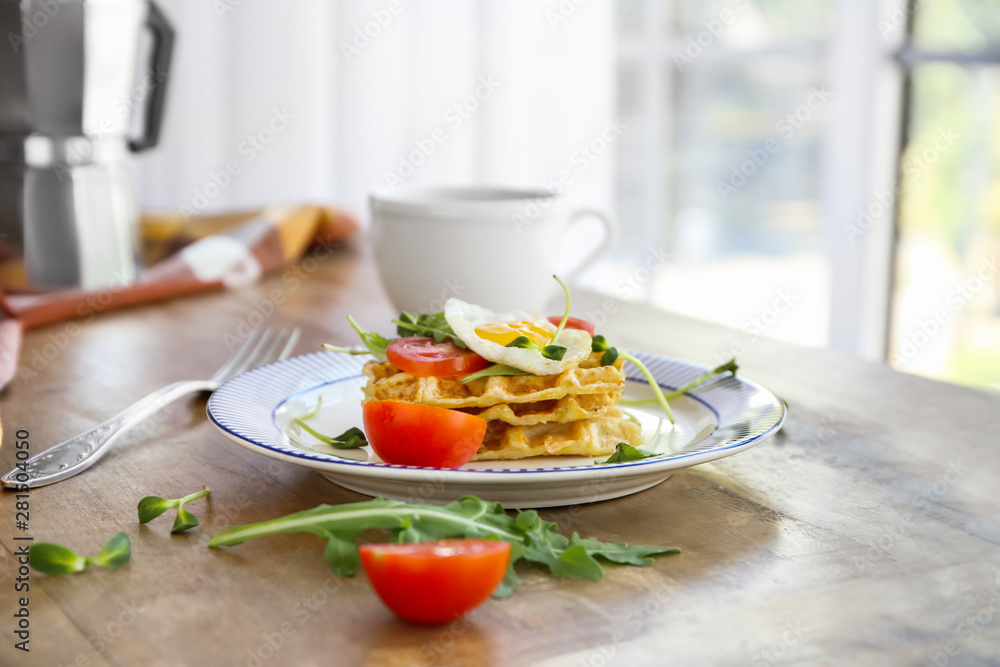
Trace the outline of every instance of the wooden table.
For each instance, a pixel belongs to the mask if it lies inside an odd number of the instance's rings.
[[[0,664],[5,665],[693,665],[1000,665],[1000,397],[902,374],[834,352],[806,349],[596,296],[579,295],[576,311],[607,314],[603,330],[620,345],[709,362],[738,342],[742,371],[788,400],[791,415],[780,435],[742,454],[678,473],[657,487],[623,499],[541,512],[567,529],[605,540],[680,546],[684,554],[661,558],[650,568],[608,567],[603,582],[559,581],[529,570],[512,599],[488,602],[461,621],[442,628],[415,627],[396,620],[377,600],[364,577],[337,579],[322,560],[323,541],[311,535],[278,535],[225,550],[206,549],[209,537],[232,525],[259,521],[317,505],[363,500],[304,468],[273,461],[228,442],[207,422],[203,397],[180,402],[157,417],[86,474],[31,492],[29,530],[15,529],[15,493],[0,494]],[[271,324],[303,327],[299,352],[315,351],[322,342],[354,343],[345,314],[375,326],[393,316],[363,245],[242,291],[199,297],[99,317],[68,334],[64,324],[28,334],[22,360],[38,374],[14,382],[0,402],[4,430],[0,469],[15,464],[15,432],[27,429],[33,454],[77,433],[164,384],[212,371],[229,354],[224,337],[261,312]],[[59,542],[91,555],[119,529],[131,537],[134,560],[122,569],[56,577],[31,572],[29,593],[16,593],[18,536]],[[147,494],[176,497],[210,485],[212,499],[190,505],[202,526],[185,535],[170,536],[168,516],[144,526],[136,523],[136,502]],[[30,654],[14,649],[19,597],[30,599]]]

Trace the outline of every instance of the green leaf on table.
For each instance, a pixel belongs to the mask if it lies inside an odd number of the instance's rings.
[[[177,513],[171,532],[174,534],[179,533],[199,525],[199,519],[182,507],[178,507]]]
[[[96,565],[108,569],[115,569],[124,565],[130,561],[131,555],[131,548],[130,541],[126,533],[120,531],[111,538],[104,546],[98,555],[94,557],[86,559],[88,565]]]
[[[178,511],[171,533],[178,533],[199,525],[198,519],[183,508],[185,504],[206,496],[210,495],[211,491],[205,486],[202,490],[178,499],[168,499],[157,496],[146,496],[140,500],[137,506],[139,522],[144,524],[163,514],[166,510],[176,507]]]
[[[571,576],[591,581],[600,581],[603,577],[603,568],[587,551],[582,545],[571,545],[562,552],[552,569],[554,576],[560,579],[566,578]]]
[[[169,509],[178,506],[178,501],[155,496],[146,496],[139,501],[138,506],[138,518],[140,523],[144,524],[161,515]]]
[[[575,531],[570,541],[571,546],[582,546],[591,556],[597,556],[614,563],[638,566],[649,566],[654,562],[649,556],[681,553],[681,549],[674,547],[662,547],[635,545],[630,545],[624,542],[614,543],[607,543],[589,539],[580,538]]]
[[[596,558],[627,564],[649,564],[649,555],[677,552],[670,547],[632,546],[622,543],[606,545],[594,540],[583,540],[574,534],[573,540],[557,532],[557,524],[542,519],[535,510],[517,510],[515,515],[508,514],[500,503],[489,502],[470,495],[443,506],[415,504],[379,498],[374,500],[335,506],[324,505],[260,523],[233,527],[211,538],[209,546],[215,548],[239,544],[249,539],[290,532],[310,532],[328,541],[323,556],[340,576],[349,576],[356,572],[358,564],[356,541],[361,533],[372,529],[389,531],[388,540],[394,542],[427,541],[450,538],[471,538],[504,540],[511,543],[511,558],[507,574],[493,596],[500,598],[510,595],[519,580],[514,568],[517,563],[526,562],[543,566],[559,578],[570,576],[593,580],[600,579],[602,567]]]
[[[46,542],[41,542],[31,546],[29,550],[29,564],[32,569],[51,575],[64,575],[82,571],[87,567],[86,559],[79,556],[67,547],[58,544]]]

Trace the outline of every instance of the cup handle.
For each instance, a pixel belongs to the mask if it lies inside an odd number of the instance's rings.
[[[570,216],[569,224],[571,225],[582,218],[590,216],[598,218],[605,225],[605,237],[599,246],[577,266],[569,272],[566,278],[567,284],[572,284],[582,273],[586,269],[596,262],[601,256],[607,253],[617,245],[620,235],[620,227],[616,217],[611,213],[603,210],[590,208],[575,209]]]

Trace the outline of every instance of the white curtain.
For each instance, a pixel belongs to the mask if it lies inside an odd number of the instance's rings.
[[[157,0],[178,31],[162,144],[134,161],[140,203],[147,208],[213,212],[272,203],[319,202],[344,206],[366,220],[367,194],[399,185],[489,183],[540,187],[568,169],[574,175],[568,196],[579,205],[611,206],[614,164],[611,150],[588,159],[582,151],[615,116],[614,16],[611,0],[511,0],[502,3],[483,0],[371,0],[334,3],[326,0]]]

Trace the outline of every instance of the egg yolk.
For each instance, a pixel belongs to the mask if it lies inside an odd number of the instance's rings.
[[[497,322],[484,323],[473,331],[481,338],[505,346],[518,337],[525,336],[535,344],[539,346],[549,345],[553,331],[538,322],[519,320],[521,321]]]

